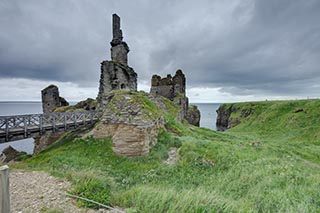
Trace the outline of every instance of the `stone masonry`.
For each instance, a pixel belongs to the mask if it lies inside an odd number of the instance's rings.
[[[116,90],[130,90],[137,91],[137,74],[132,68],[128,66],[128,56],[129,48],[127,44],[123,40],[122,31],[120,28],[120,18],[117,14],[113,14],[113,38],[111,42],[110,41],[111,47],[111,61],[106,60],[101,63],[101,70],[100,83],[98,97],[97,97],[99,105],[104,105],[104,99],[111,91]]]
[[[186,119],[191,125],[199,126],[200,120],[200,111],[195,107],[189,110],[189,104],[188,99],[186,96],[186,78],[181,70],[177,70],[175,75],[172,77],[171,75],[167,75],[167,77],[162,78],[156,74],[152,76],[150,93],[160,95],[167,98],[173,102],[180,107],[180,111],[179,120]]]
[[[185,90],[186,80],[185,76],[181,70],[177,70],[175,75],[173,78],[170,74],[163,78],[157,75],[153,75],[152,77],[151,88],[150,93],[160,95],[169,99],[172,101],[178,96],[182,96],[185,97]]]
[[[58,107],[64,106],[68,106],[69,104],[65,99],[59,96],[59,92],[58,87],[54,85],[50,85],[41,91],[42,97],[42,103],[43,113],[50,113],[52,112]]]
[[[179,120],[181,120],[185,118],[186,113],[188,109],[188,99],[186,96],[185,92],[186,80],[185,76],[181,70],[177,70],[175,75],[173,78],[171,75],[167,75],[167,77],[161,78],[161,77],[157,75],[153,75],[152,77],[151,88],[150,93],[160,95],[167,98],[172,101],[179,106],[181,110]]]

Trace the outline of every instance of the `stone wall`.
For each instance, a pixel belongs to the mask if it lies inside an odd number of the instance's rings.
[[[114,90],[130,90],[137,91],[137,74],[132,68],[128,66],[128,52],[130,51],[128,45],[123,40],[122,31],[120,28],[120,18],[117,14],[113,14],[113,38],[111,42],[110,41],[111,47],[111,61],[106,60],[101,63],[101,70],[99,91],[97,99],[98,101],[98,105],[101,106],[105,96],[109,93]]]
[[[185,92],[186,80],[185,76],[181,70],[177,70],[175,75],[173,78],[171,75],[167,75],[167,77],[161,78],[161,77],[157,75],[153,75],[152,77],[151,84],[151,88],[150,93],[155,94],[157,94],[167,98],[173,101],[175,97],[180,96],[185,96]]]
[[[65,99],[59,96],[59,91],[58,87],[54,85],[50,85],[41,91],[42,99],[42,103],[43,113],[50,113],[54,111],[57,107],[66,106],[70,105],[69,104]]]
[[[98,102],[102,102],[101,101],[105,95],[106,96],[109,93],[114,90],[131,90],[136,91],[137,89],[137,75],[133,69],[120,63],[112,61],[103,61],[101,64],[101,71],[100,82],[98,98]]]
[[[167,75],[167,77],[162,78],[156,74],[152,76],[150,93],[159,95],[167,98],[180,107],[179,121],[185,119],[192,125],[199,126],[200,120],[200,112],[198,108],[194,108],[189,111],[189,101],[187,96],[186,98],[186,78],[181,70],[177,70],[175,75],[172,77],[171,75]]]

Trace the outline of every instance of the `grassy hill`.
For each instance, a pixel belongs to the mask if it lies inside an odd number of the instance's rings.
[[[292,101],[256,102],[231,104],[239,109],[232,114],[232,118],[238,118],[242,121],[235,127],[223,133],[191,126],[185,123],[176,122],[173,115],[166,114],[166,128],[159,134],[157,145],[153,147],[149,156],[129,158],[120,157],[114,154],[111,148],[113,143],[110,138],[98,140],[93,138],[82,138],[71,132],[44,152],[14,166],[18,168],[48,171],[56,176],[67,178],[72,182],[74,189],[71,193],[86,197],[105,204],[127,208],[128,212],[266,212],[320,212],[320,100],[302,100]],[[175,165],[168,165],[162,162],[168,157],[168,151],[169,147],[178,147],[180,159]],[[250,115],[245,118],[240,117],[242,109],[250,109]],[[90,203],[81,204],[93,207]],[[228,104],[223,107],[232,106]]]

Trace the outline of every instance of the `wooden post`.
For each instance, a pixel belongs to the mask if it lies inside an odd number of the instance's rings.
[[[73,113],[74,124],[74,128],[77,128],[77,120],[76,113]]]
[[[6,165],[0,167],[0,212],[3,213],[9,213],[10,211],[10,203],[9,184],[9,167]]]
[[[55,115],[51,114],[53,115],[51,115],[52,117],[53,122],[52,120],[53,124],[52,122],[53,129],[52,131],[53,131],[54,134],[56,131],[56,122]]]
[[[67,128],[67,116],[65,112],[64,114],[64,129],[66,132]]]
[[[42,135],[43,129],[43,117],[44,116],[40,115],[39,120],[39,135]]]
[[[90,123],[91,124],[93,124],[94,114],[92,111],[90,114],[91,115],[90,118],[91,116]]]
[[[7,118],[5,118],[5,126],[6,138],[6,142],[10,141],[9,140],[9,119]]]
[[[26,116],[23,116],[24,130],[24,138],[27,138],[27,124],[28,126]]]

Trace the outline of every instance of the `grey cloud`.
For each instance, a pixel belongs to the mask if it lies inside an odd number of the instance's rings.
[[[320,12],[320,2],[316,0],[272,0],[190,1],[114,1],[90,0],[48,1],[32,0],[28,1],[2,0],[0,6],[0,77],[15,77],[61,81],[69,81],[83,85],[97,86],[100,72],[100,62],[109,58],[109,42],[111,38],[111,14],[115,12],[121,16],[124,39],[130,45],[129,63],[138,73],[140,81],[149,82],[152,74],[157,73],[164,75],[180,68],[186,73],[189,87],[205,86],[221,88],[221,92],[228,92],[235,95],[261,94],[272,95],[276,94],[289,95],[298,95],[315,94],[320,77]]]

